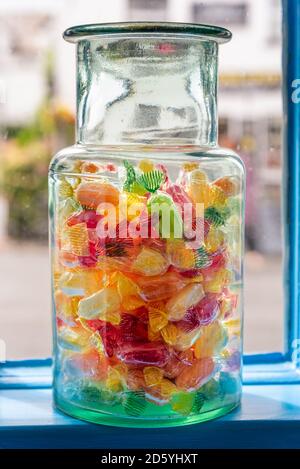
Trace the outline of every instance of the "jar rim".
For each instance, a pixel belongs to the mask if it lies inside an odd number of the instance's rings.
[[[223,43],[227,42],[231,39],[232,34],[228,29],[218,26],[213,25],[189,23],[171,22],[118,22],[114,23],[106,23],[77,25],[66,29],[62,36],[67,42],[76,43],[82,40],[92,39],[94,37],[111,36],[111,35],[124,37],[128,36],[139,37],[153,37],[157,36],[164,37],[184,38],[206,40],[214,41],[218,43]]]

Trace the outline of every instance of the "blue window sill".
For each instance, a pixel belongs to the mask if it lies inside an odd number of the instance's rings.
[[[73,419],[52,408],[50,360],[34,363],[30,366],[25,363],[11,363],[2,367],[0,381],[0,448],[199,448],[300,448],[300,384],[291,380],[278,384],[244,384],[242,406],[225,417],[209,422],[191,426],[173,428],[151,429],[125,429],[90,424]],[[254,365],[246,365],[246,376],[255,377]]]

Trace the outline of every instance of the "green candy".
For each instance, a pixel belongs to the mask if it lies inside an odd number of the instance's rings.
[[[213,226],[218,227],[225,225],[226,221],[230,214],[230,209],[227,207],[221,208],[217,208],[213,206],[209,206],[211,207],[206,208],[204,214],[206,220],[210,222]]]
[[[126,396],[124,404],[124,408],[126,413],[131,416],[136,417],[140,416],[144,411],[146,407],[147,404],[145,399],[145,395],[143,391],[139,391],[135,392],[130,392],[126,393]]]
[[[136,193],[139,195],[144,195],[146,192],[145,188],[137,181],[137,178],[135,170],[133,165],[131,164],[126,160],[124,162],[124,166],[126,170],[126,179],[123,186],[123,190],[127,192]]]
[[[138,179],[138,183],[142,186],[149,192],[153,193],[156,192],[164,181],[165,177],[163,173],[161,171],[157,170],[153,170],[148,172],[141,175]]]
[[[201,410],[205,402],[205,397],[202,392],[196,392],[195,394],[194,401],[192,409],[192,412],[197,413],[199,413]]]
[[[196,268],[200,269],[205,267],[208,266],[210,261],[209,256],[205,248],[203,247],[201,247],[194,251],[195,263],[195,268]]]
[[[147,208],[152,217],[156,215],[159,221],[159,233],[161,237],[166,239],[173,238],[182,238],[183,234],[183,223],[181,215],[173,200],[169,195],[160,192],[151,196],[147,204]]]

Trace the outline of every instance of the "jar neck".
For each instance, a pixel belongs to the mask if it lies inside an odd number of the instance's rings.
[[[128,38],[96,38],[78,41],[77,50],[77,142],[82,144],[103,145],[186,145],[215,146],[217,142],[217,76],[218,44],[211,40],[181,39],[163,36]]]

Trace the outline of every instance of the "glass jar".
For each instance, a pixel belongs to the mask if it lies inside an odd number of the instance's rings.
[[[231,32],[215,26],[163,23],[130,23],[79,26],[68,29],[63,37],[77,45],[77,144],[56,154],[50,166],[50,202],[54,336],[54,397],[56,406],[67,414],[97,423],[137,427],[173,426],[203,421],[223,415],[239,404],[241,392],[241,349],[244,179],[243,165],[236,153],[217,147],[217,110],[216,101],[218,44],[230,40]]]

